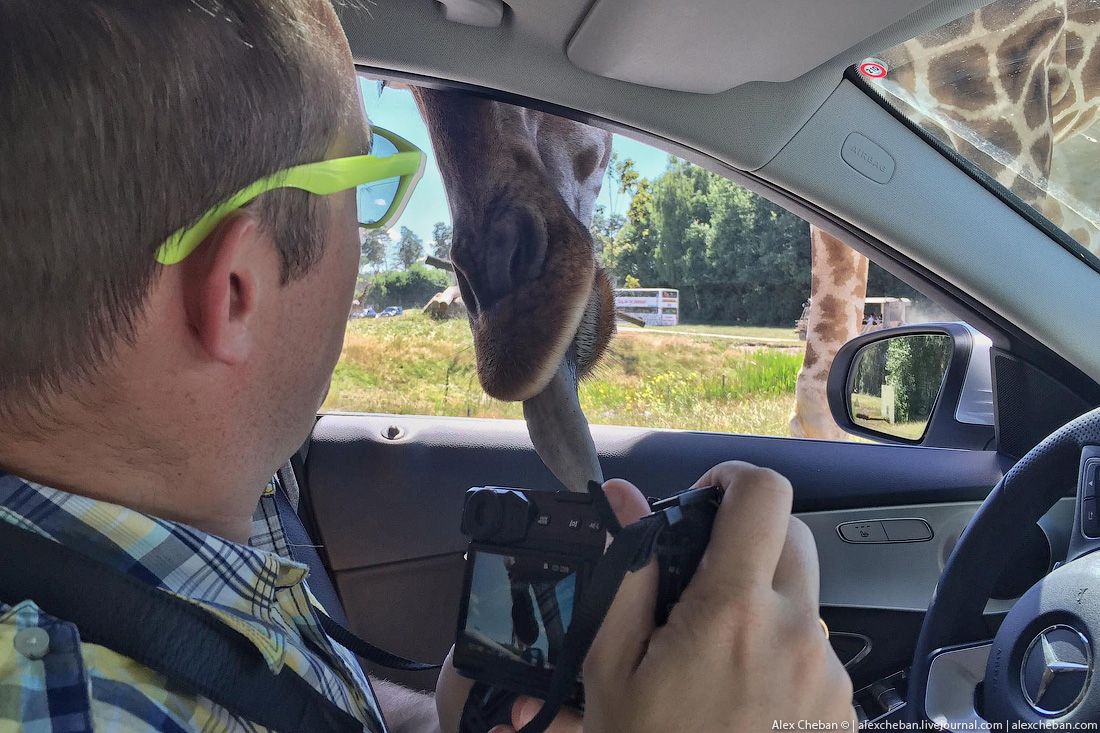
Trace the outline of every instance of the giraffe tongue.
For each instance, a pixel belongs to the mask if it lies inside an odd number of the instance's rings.
[[[586,492],[588,482],[593,480],[602,483],[603,476],[587,421],[580,407],[577,389],[576,364],[571,355],[566,355],[550,382],[540,393],[522,403],[528,430],[536,451],[544,463],[569,491]]]

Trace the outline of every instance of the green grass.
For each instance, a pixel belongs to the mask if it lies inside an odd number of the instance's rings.
[[[657,332],[672,330],[703,334],[710,334],[740,338],[748,340],[761,338],[788,341],[793,345],[799,343],[793,324],[790,328],[782,327],[767,327],[697,324],[683,324],[675,326],[645,326],[646,330]]]
[[[779,435],[788,435],[787,421],[793,407],[795,379],[803,356],[796,340],[789,346],[751,346],[726,339],[671,334],[650,328],[617,334],[605,360],[580,388],[581,403],[590,421],[596,423]],[[522,418],[521,405],[496,401],[485,396],[477,380],[471,336],[465,320],[436,322],[416,312],[400,318],[352,321],[324,410],[505,418]],[[783,329],[754,329],[753,337]]]
[[[912,440],[919,440],[923,435],[927,426],[927,421],[900,422],[890,423],[883,417],[882,401],[879,396],[857,393],[852,395],[854,417],[853,422],[868,429]]]

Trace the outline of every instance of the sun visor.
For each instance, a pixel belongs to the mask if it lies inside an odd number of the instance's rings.
[[[567,56],[577,67],[597,75],[648,86],[687,92],[718,93],[751,81],[789,82],[929,3],[925,0],[682,0],[597,0],[582,22],[568,46]]]

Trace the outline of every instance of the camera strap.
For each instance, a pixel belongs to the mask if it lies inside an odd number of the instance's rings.
[[[619,523],[599,484],[591,482],[588,491],[593,494],[595,505],[605,526],[613,536],[612,542],[594,568],[585,592],[573,609],[573,614],[558,661],[553,672],[549,691],[542,707],[536,716],[517,733],[542,733],[551,723],[568,697],[590,648],[626,574],[642,569],[653,556],[658,538],[663,531],[679,521],[681,514],[678,507],[653,513],[624,528]]]

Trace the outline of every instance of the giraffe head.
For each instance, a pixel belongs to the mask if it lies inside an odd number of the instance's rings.
[[[597,263],[589,225],[611,149],[610,133],[551,115],[455,92],[418,89],[414,93],[431,135],[439,167],[447,189],[453,221],[451,259],[471,324],[480,381],[487,394],[505,401],[527,400],[543,390],[566,357],[574,361],[578,376],[584,376],[600,358],[614,331],[613,294],[607,275]]]
[[[447,189],[453,222],[451,259],[472,328],[479,381],[489,395],[502,400],[524,401],[529,430],[541,457],[569,488],[582,488],[588,480],[600,477],[576,395],[577,380],[591,371],[606,349],[615,329],[614,300],[610,279],[598,263],[589,225],[611,152],[611,133],[563,118],[458,92],[415,88],[414,95],[431,136],[439,168]],[[585,445],[567,446],[582,431]]]

